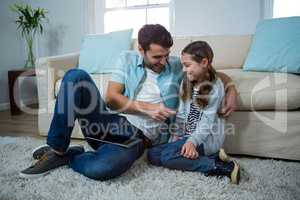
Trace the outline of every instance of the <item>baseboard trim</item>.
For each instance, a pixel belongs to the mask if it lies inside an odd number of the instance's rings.
[[[9,109],[10,105],[9,103],[1,103],[0,106],[0,111],[4,111]]]
[[[22,102],[21,109],[23,108],[27,105],[33,104],[37,104],[38,102],[38,98],[32,98],[28,99],[21,100]],[[0,111],[10,110],[10,103],[8,102],[4,102],[6,103],[1,103],[0,106]]]

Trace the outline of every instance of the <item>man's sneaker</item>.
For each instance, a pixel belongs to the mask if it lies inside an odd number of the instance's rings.
[[[76,147],[70,147],[66,153],[67,154],[62,155],[62,156],[57,154],[52,150],[50,150],[44,153],[42,157],[33,165],[26,169],[20,172],[20,177],[25,178],[35,178],[40,177],[59,167],[63,166],[68,164],[72,156],[83,153],[84,151],[83,147],[79,146]]]
[[[228,156],[223,148],[221,148],[219,152],[219,159],[224,162],[230,162],[231,160],[232,159]]]
[[[38,147],[37,147],[32,151],[32,155],[34,159],[38,160],[47,152],[51,150],[51,147],[49,145],[45,144],[46,145],[42,145]],[[84,148],[80,145],[70,145],[68,149],[73,148],[82,148],[82,149]]]
[[[44,175],[48,173],[52,170],[61,166],[66,165],[67,165],[69,161],[69,157],[65,155],[61,156],[57,155],[54,151],[50,150],[51,151],[46,152],[37,162],[28,168],[20,172],[20,176],[23,178],[36,178]]]
[[[230,176],[230,182],[233,184],[239,184],[240,178],[240,168],[239,164],[235,161],[233,161],[234,166]]]

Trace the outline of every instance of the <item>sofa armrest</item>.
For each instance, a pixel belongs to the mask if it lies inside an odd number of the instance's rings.
[[[55,100],[55,96],[54,92],[55,86],[56,81],[64,76],[65,72],[72,68],[76,68],[78,65],[79,56],[79,52],[68,54],[63,55],[48,57],[44,57],[37,59],[36,63],[37,85],[38,90],[39,110],[40,114],[52,113]]]

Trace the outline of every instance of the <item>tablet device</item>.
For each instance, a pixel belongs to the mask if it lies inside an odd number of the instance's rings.
[[[129,148],[140,142],[142,142],[142,139],[136,137],[132,137],[116,136],[110,136],[102,139],[98,138],[88,137],[86,137],[87,140],[91,140],[95,142],[106,143],[117,145],[122,147]]]

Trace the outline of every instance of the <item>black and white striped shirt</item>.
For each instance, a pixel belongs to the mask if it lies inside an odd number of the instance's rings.
[[[203,113],[200,107],[194,103],[199,93],[199,91],[195,89],[193,89],[193,92],[192,97],[194,101],[193,100],[190,104],[190,109],[187,120],[185,127],[185,134],[190,135],[196,130],[197,125],[198,121],[200,121],[203,114]]]

